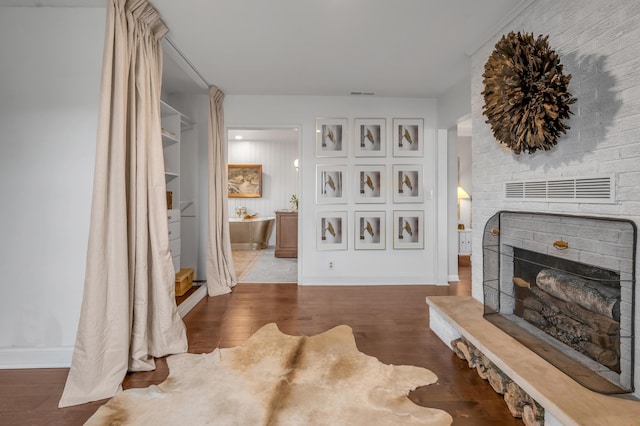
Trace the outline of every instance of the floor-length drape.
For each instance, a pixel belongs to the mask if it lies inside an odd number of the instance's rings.
[[[206,268],[208,292],[209,296],[214,296],[229,293],[231,289],[237,282],[232,256],[228,220],[229,220],[227,194],[227,163],[224,133],[224,111],[223,107],[224,93],[213,85],[209,91],[208,159],[208,244]]]
[[[175,301],[175,275],[169,251],[160,115],[160,98],[162,67],[162,51],[159,43],[168,30],[155,10],[144,0],[107,0],[107,23],[104,52],[94,185],[84,290],[80,320],[72,364],[59,406],[62,407],[110,397],[120,390],[122,381],[128,369],[134,371],[152,370],[156,367],[153,358],[187,351],[186,330],[177,312]]]

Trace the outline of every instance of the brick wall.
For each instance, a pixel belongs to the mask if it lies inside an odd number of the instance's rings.
[[[473,296],[482,301],[482,231],[487,220],[499,210],[534,211],[624,218],[639,222],[640,215],[640,54],[640,3],[636,0],[618,0],[611,2],[600,0],[536,0],[472,56],[471,82],[473,133],[472,140],[473,174]],[[486,61],[500,37],[510,31],[520,31],[549,36],[549,44],[559,53],[565,72],[573,75],[569,89],[578,100],[572,107],[573,115],[568,123],[571,128],[553,150],[517,156],[496,142],[482,113],[482,75]],[[616,184],[616,204],[555,203],[505,200],[502,193],[504,182],[508,181],[606,174],[615,174]],[[640,346],[636,338],[636,389],[640,388],[639,376]],[[636,307],[636,319],[640,319],[640,310]],[[636,300],[640,300],[640,295],[636,289]]]

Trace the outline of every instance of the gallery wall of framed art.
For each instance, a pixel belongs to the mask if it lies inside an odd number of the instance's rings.
[[[315,175],[316,233],[316,249],[322,251],[341,250],[423,250],[426,232],[423,208],[427,183],[423,174],[425,145],[424,122],[422,118],[316,118],[315,155],[317,159]]]

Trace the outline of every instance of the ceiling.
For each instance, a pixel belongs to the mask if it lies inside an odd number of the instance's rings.
[[[216,85],[227,94],[278,95],[348,95],[352,92],[372,92],[379,96],[416,97],[436,97],[469,76],[470,55],[496,33],[513,16],[529,4],[530,0],[271,0],[151,0],[170,30],[168,37],[172,43],[203,77],[207,83]]]
[[[246,0],[150,0],[170,29],[168,39],[204,80],[205,85],[216,84],[225,94],[278,95],[348,95],[354,92],[366,92],[381,96],[408,97],[437,97],[469,76],[470,55],[492,37],[514,16],[534,0]],[[0,0],[2,6],[102,7],[107,0]],[[171,80],[179,68],[168,65],[164,73]]]

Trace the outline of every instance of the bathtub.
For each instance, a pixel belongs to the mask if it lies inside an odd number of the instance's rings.
[[[267,248],[268,244],[275,222],[275,217],[260,217],[251,219],[230,218],[229,222],[231,246],[232,250],[257,250]]]

